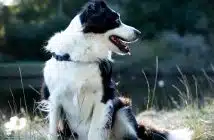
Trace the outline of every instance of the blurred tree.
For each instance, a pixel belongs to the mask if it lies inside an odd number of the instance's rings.
[[[154,37],[156,33],[167,29],[174,30],[183,35],[187,32],[191,32],[195,33],[199,32],[195,25],[199,22],[200,19],[204,17],[209,19],[209,23],[213,22],[214,9],[214,5],[210,4],[214,2],[212,2],[208,0],[207,1],[197,0],[193,1],[181,0],[162,0],[158,1],[154,0],[142,0],[144,1],[139,0],[131,1],[131,0],[124,4],[123,7],[128,10],[125,11],[127,16],[132,18],[126,18],[126,21],[131,24],[131,23],[138,27],[142,29],[148,38]],[[204,32],[209,29],[207,28],[204,28],[199,30]]]
[[[3,36],[3,17],[4,19],[3,10],[3,5],[0,1],[0,38],[4,37]],[[1,43],[0,42],[0,44],[1,44]]]
[[[45,44],[46,41],[53,33],[63,29],[68,25],[70,21],[81,8],[81,7],[87,0],[38,0],[21,0],[21,3],[17,5],[8,7],[9,12],[7,14],[11,16],[4,15],[5,22],[4,25],[6,42],[7,40],[7,45],[2,51],[12,54],[18,59],[42,60],[45,59],[41,49]],[[152,39],[160,32],[167,30],[177,31],[181,36],[189,32],[199,34],[201,34],[206,37],[206,40],[212,44],[212,40],[211,35],[214,29],[214,2],[210,0],[197,0],[193,1],[183,0],[162,0],[158,1],[154,0],[115,0],[109,2],[113,5],[120,6],[123,21],[128,24],[136,27],[142,30],[146,37],[143,38]]]
[[[44,0],[22,0],[21,4],[14,7],[10,7],[10,13],[14,15],[11,21],[6,24],[5,28],[6,34],[5,32],[5,37],[7,44],[6,48],[2,51],[11,54],[16,57],[17,60],[44,60],[45,58],[43,52],[44,52],[42,48],[45,44],[49,37],[54,34],[54,33],[63,29],[69,24],[70,18],[65,15],[63,11],[63,0],[58,0],[58,4],[55,0],[52,1]]]

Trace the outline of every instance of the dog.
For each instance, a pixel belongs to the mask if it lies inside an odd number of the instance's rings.
[[[138,39],[141,33],[136,29],[123,23],[120,19],[120,15],[107,6],[105,2],[101,0],[94,0],[96,1],[91,1],[86,4],[81,12],[73,19],[68,27],[63,31],[57,33],[49,39],[48,43],[45,49],[52,54],[52,58],[45,63],[44,72],[44,80],[50,93],[48,98],[49,104],[49,127],[50,139],[56,139],[57,131],[57,124],[60,114],[60,110],[62,107],[65,112],[70,128],[76,132],[79,140],[107,140],[111,129],[103,128],[105,125],[106,114],[105,105],[109,99],[113,99],[114,95],[109,93],[113,93],[111,87],[109,87],[111,80],[108,75],[101,74],[102,68],[109,68],[101,65],[109,65],[107,60],[111,60],[111,53],[113,52],[122,55],[130,54],[130,50],[127,44],[134,42]],[[129,136],[133,138],[138,136]],[[129,130],[134,132],[134,130]]]
[[[90,0],[74,18],[66,29],[52,36],[45,47],[46,51],[52,54],[52,56],[46,63],[43,71],[45,87],[49,94],[45,94],[46,101],[42,102],[42,110],[48,111],[49,127],[49,140],[57,140],[57,129],[61,116],[61,111],[63,110],[70,130],[74,130],[75,134],[77,134],[79,140],[138,140],[138,126],[133,117],[131,110],[126,107],[120,109],[114,113],[110,113],[114,107],[113,101],[116,97],[115,84],[112,80],[112,57],[111,59],[112,52],[121,55],[130,55],[130,50],[128,44],[137,41],[141,34],[141,32],[133,27],[127,25],[122,22],[120,18],[120,14],[112,9],[102,0]],[[172,140],[178,140],[176,139],[169,139]],[[113,122],[112,118],[115,118]]]

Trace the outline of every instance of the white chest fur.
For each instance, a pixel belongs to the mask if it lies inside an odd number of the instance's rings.
[[[98,64],[94,63],[88,64],[80,64],[72,62],[62,62],[64,61],[59,62],[54,59],[51,59],[45,63],[44,74],[45,82],[49,88],[50,94],[50,101],[63,107],[67,114],[67,117],[71,118],[67,120],[73,120],[69,123],[73,129],[77,131],[78,134],[83,133],[87,134],[89,128],[90,120],[91,113],[93,108],[96,103],[101,101],[102,95],[103,94],[102,81]],[[77,105],[73,102],[76,97],[77,101]]]

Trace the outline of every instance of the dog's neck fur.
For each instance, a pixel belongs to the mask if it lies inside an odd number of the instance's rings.
[[[98,43],[97,42],[98,36],[90,34],[91,35],[83,34],[82,31],[82,26],[79,19],[79,15],[77,15],[71,22],[70,24],[64,31],[57,33],[52,37],[49,39],[48,44],[45,49],[49,52],[58,54],[59,55],[69,54],[72,61],[76,61],[91,62],[96,61],[100,59],[107,59],[111,60],[111,51],[106,47],[102,47],[102,44]],[[103,41],[101,37],[99,41]],[[96,36],[96,39],[94,39],[93,36]]]

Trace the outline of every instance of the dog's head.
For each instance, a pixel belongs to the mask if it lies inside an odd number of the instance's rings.
[[[106,50],[106,48],[110,51],[114,52],[118,54],[129,54],[130,52],[130,48],[129,50],[128,44],[133,42],[137,40],[141,33],[136,29],[123,23],[122,22],[119,14],[110,8],[108,6],[103,0],[91,0],[86,4],[82,10],[77,16],[71,23],[70,26],[80,27],[85,39],[86,39],[88,44],[95,45],[99,45],[101,48]],[[71,31],[75,30],[74,27],[69,31]],[[71,25],[74,24],[76,25]]]

